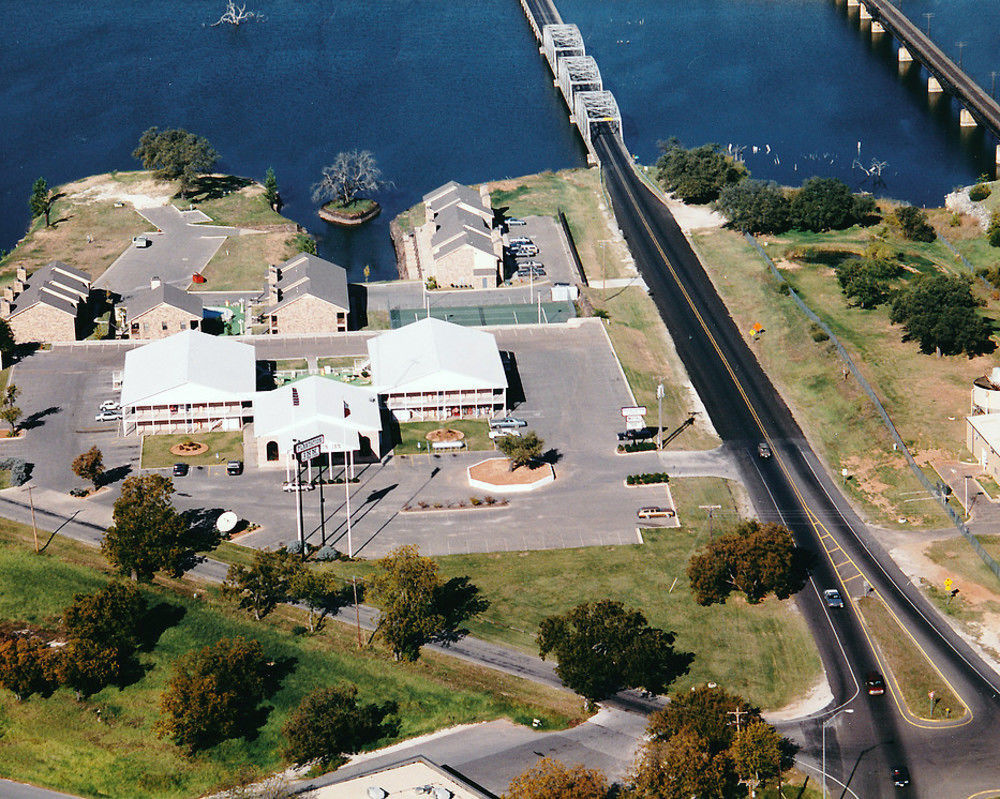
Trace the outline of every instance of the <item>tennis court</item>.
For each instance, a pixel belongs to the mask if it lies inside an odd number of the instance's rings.
[[[550,324],[563,323],[576,316],[575,305],[567,301],[536,304],[512,304],[480,306],[432,307],[429,312],[430,316],[463,326],[484,326],[534,324]],[[390,309],[390,324],[393,330],[429,316],[425,307],[411,309]]]

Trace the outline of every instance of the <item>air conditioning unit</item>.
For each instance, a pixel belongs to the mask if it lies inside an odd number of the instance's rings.
[[[374,786],[369,786],[366,792],[368,799],[385,799],[389,796],[388,791],[380,787]]]

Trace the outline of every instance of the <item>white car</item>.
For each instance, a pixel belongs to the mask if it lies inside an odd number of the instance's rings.
[[[310,491],[315,489],[315,487],[312,483],[306,482],[297,483],[294,481],[287,481],[282,484],[282,491],[288,492],[305,491]]]
[[[100,411],[120,411],[120,406],[118,402],[113,400],[107,400],[100,404]]]
[[[137,248],[147,248],[151,246],[152,242],[150,238],[143,236],[135,236],[132,240],[133,246]]]
[[[516,429],[495,429],[490,431],[489,436],[491,440],[495,440],[509,436],[517,437],[521,437],[521,432]]]
[[[508,227],[515,226],[525,226],[527,223],[523,220],[519,218],[515,217],[509,217],[505,220]]]
[[[95,421],[99,422],[120,421],[122,417],[120,411],[103,411],[95,416]]]

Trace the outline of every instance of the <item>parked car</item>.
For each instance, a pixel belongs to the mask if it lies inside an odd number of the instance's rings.
[[[496,429],[504,429],[526,427],[527,425],[527,421],[513,417],[500,417],[502,418],[490,419],[489,422],[490,427]]]
[[[865,680],[866,689],[868,694],[872,696],[879,696],[884,694],[885,690],[885,683],[881,674],[873,671],[868,673]]]
[[[120,409],[119,411],[102,411],[95,416],[95,421],[99,422],[120,421],[122,417]]]
[[[657,506],[644,506],[637,511],[638,518],[645,519],[663,517],[674,517],[675,513],[674,509]]]
[[[528,260],[524,261],[520,261],[516,264],[519,270],[524,269],[544,269],[544,263],[534,260]]]
[[[107,400],[100,404],[100,410],[105,411],[120,411],[120,406],[118,402],[114,400]]]
[[[295,481],[285,481],[282,485],[282,491],[288,492],[305,491],[310,491],[315,489],[315,486],[309,482],[296,483]]]
[[[533,245],[518,245],[510,248],[511,255],[516,258],[531,257],[538,255],[539,249]]]
[[[621,441],[642,440],[648,438],[652,435],[652,431],[647,426],[642,428],[626,430],[626,431],[618,433],[618,440]]]
[[[137,248],[146,248],[150,247],[152,243],[151,239],[145,236],[135,236],[132,240],[133,246]]]
[[[512,247],[528,245],[529,246],[534,246],[534,242],[530,238],[526,237],[513,237],[509,239],[509,245]]]
[[[910,783],[910,776],[908,770],[904,767],[901,766],[892,768],[890,775],[894,786],[898,788],[907,787]]]
[[[758,453],[759,457],[766,459],[772,457],[772,452],[770,447],[767,442],[761,442],[758,446]]]
[[[824,598],[828,606],[832,608],[844,608],[844,601],[837,589],[826,589],[823,593]]]
[[[519,218],[515,217],[509,217],[505,220],[508,227],[519,226],[525,226],[527,223],[523,220]]]
[[[515,428],[503,428],[501,429],[494,429],[489,432],[489,436],[491,440],[495,440],[509,436],[517,437],[521,437],[521,432]]]
[[[227,462],[226,470],[228,475],[235,476],[242,474],[244,466],[242,461],[238,460],[231,460]]]
[[[172,470],[172,475],[176,477],[182,477],[187,475],[189,471],[189,465],[186,463],[178,462],[173,465]]]

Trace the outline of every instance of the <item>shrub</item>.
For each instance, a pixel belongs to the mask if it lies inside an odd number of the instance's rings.
[[[474,507],[478,506],[482,504],[482,500],[472,495],[469,499],[470,504]]]
[[[658,473],[644,473],[629,475],[625,478],[628,485],[645,485],[666,483],[670,481],[668,474],[664,472]]]
[[[676,138],[660,145],[663,153],[656,165],[658,179],[683,202],[706,203],[716,200],[725,185],[736,183],[746,175],[746,168],[721,152],[718,144],[706,144],[690,150],[684,149]]]
[[[972,202],[979,202],[985,200],[991,195],[992,191],[990,186],[984,183],[980,183],[973,186],[969,191],[969,197]]]
[[[812,339],[817,343],[829,340],[829,336],[823,328],[816,323],[812,323],[810,327],[810,334]]]
[[[85,497],[89,495],[89,489],[82,487],[73,487],[69,492],[70,495],[76,497]]]
[[[646,441],[639,441],[631,443],[618,445],[618,452],[623,453],[633,453],[638,452],[651,451],[656,449],[656,445],[654,442]]]
[[[949,221],[949,225],[952,227],[959,227],[962,221],[960,213],[953,213]]]
[[[795,228],[817,232],[833,229],[842,229],[866,220],[877,213],[877,207],[872,197],[854,195],[843,181],[835,178],[813,177],[804,182],[802,186],[792,197],[790,203],[791,224]]]
[[[1000,247],[1000,212],[994,211],[991,217],[991,221],[987,230],[987,236],[990,246],[996,247]]]
[[[786,282],[781,282],[778,287],[778,293],[783,296],[789,296],[791,292],[791,286]]]
[[[727,226],[733,229],[753,233],[781,233],[787,231],[791,224],[789,200],[778,184],[746,178],[737,183],[723,186],[715,207],[728,218]]]
[[[316,561],[323,562],[335,561],[340,560],[343,556],[341,552],[334,547],[329,545],[324,545],[315,553],[314,558]]]
[[[606,320],[610,319],[608,312],[603,309],[599,308],[594,310],[593,315],[594,317]]]
[[[27,482],[30,476],[30,466],[23,458],[15,457],[0,459],[0,470],[7,470],[10,474],[10,482],[12,487],[20,486]]]
[[[911,205],[906,205],[895,209],[892,215],[892,219],[899,228],[903,236],[909,240],[923,242],[932,242],[937,238],[933,227],[929,224],[926,212],[921,209]]]

